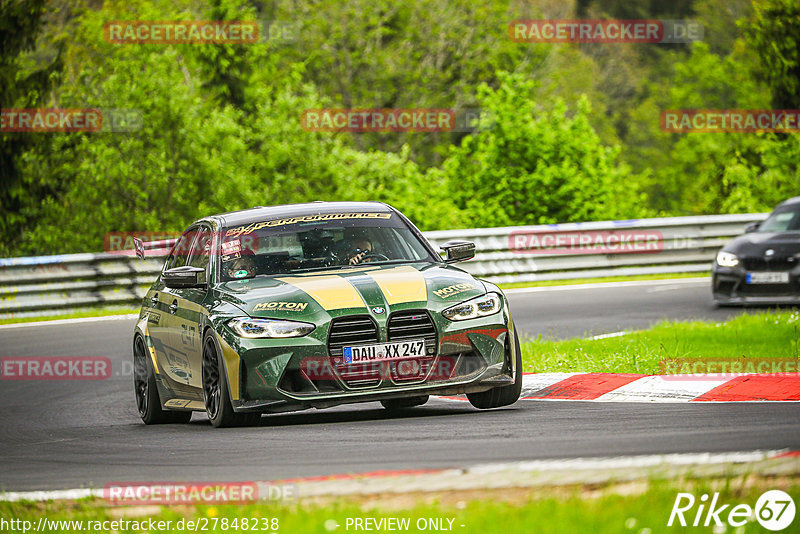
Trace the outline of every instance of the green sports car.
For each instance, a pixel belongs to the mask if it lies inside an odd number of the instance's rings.
[[[465,394],[476,408],[494,408],[514,403],[520,397],[522,378],[520,347],[506,299],[498,287],[451,265],[475,256],[475,244],[456,240],[442,245],[444,260],[405,216],[386,204],[374,202],[318,202],[303,204],[256,208],[203,218],[192,224],[174,243],[158,279],[145,295],[133,339],[134,381],[137,409],[146,424],[190,421],[192,411],[205,411],[215,427],[255,424],[262,414],[334,406],[347,403],[379,401],[389,410],[423,405],[431,395]],[[137,253],[142,256],[145,245],[137,241]]]

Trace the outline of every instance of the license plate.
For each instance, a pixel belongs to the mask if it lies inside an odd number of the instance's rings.
[[[789,272],[758,272],[756,273],[748,273],[745,281],[749,284],[784,284],[789,283]]]
[[[343,347],[344,364],[356,364],[380,361],[387,361],[400,360],[408,358],[418,358],[425,355],[425,343],[423,339],[398,342],[351,346]]]

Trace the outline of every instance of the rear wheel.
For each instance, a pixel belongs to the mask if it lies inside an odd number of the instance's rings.
[[[230,427],[255,425],[260,419],[261,413],[235,413],[230,399],[229,388],[223,362],[212,332],[208,331],[204,338],[202,366],[202,379],[204,400],[208,417],[214,427]]]
[[[146,350],[144,339],[138,334],[134,341],[134,385],[137,408],[140,416],[145,424],[189,423],[192,415],[190,411],[174,411],[162,409],[161,403],[156,384],[154,371]]]
[[[423,395],[419,396],[384,400],[380,401],[384,408],[388,410],[395,410],[414,407],[425,404],[429,399],[429,395]]]
[[[467,397],[470,403],[475,407],[481,409],[487,409],[500,407],[512,404],[518,400],[520,396],[522,387],[522,369],[521,352],[518,337],[515,331],[514,335],[515,345],[514,355],[516,372],[514,384],[496,387],[484,392],[472,393],[467,393]],[[507,356],[510,351],[510,347],[506,346]]]

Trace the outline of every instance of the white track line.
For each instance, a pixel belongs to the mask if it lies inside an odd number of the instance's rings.
[[[630,333],[629,331],[619,331],[610,333],[593,336],[587,339],[594,340],[600,340],[604,339],[624,336]]]
[[[698,285],[710,283],[710,277],[694,277],[692,278],[678,279],[656,280],[629,281],[600,283],[576,284],[557,286],[549,286],[518,288],[504,289],[504,294],[516,294],[559,291],[576,290],[601,289],[606,288],[617,288],[662,285]]]
[[[119,315],[96,317],[77,318],[45,321],[37,321],[0,325],[0,330],[6,329],[32,327],[55,326],[77,324],[95,322],[122,320],[129,320],[138,318],[139,314],[126,314]]]

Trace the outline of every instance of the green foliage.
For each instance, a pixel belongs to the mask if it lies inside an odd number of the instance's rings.
[[[472,0],[417,0],[406,2],[387,0],[349,0],[345,2],[299,2],[277,1],[274,17],[298,21],[301,25],[299,40],[286,49],[286,60],[305,62],[308,78],[339,107],[374,108],[455,108],[474,107],[477,87],[482,83],[497,87],[496,70],[504,70],[535,77],[552,49],[549,45],[530,46],[517,44],[508,38],[507,29],[510,20],[535,16],[538,10],[529,5],[518,6],[516,2],[476,2]],[[413,157],[423,168],[439,164],[449,145],[459,140],[460,134],[442,132],[426,135],[410,134],[359,134],[352,143],[359,148],[398,152],[407,144]]]
[[[140,0],[51,0],[10,0],[0,5],[0,87],[3,107],[93,107],[141,111],[142,129],[126,133],[0,133],[0,256],[99,250],[106,231],[179,230],[201,215],[263,205],[320,200],[380,200],[398,207],[423,229],[532,224],[670,215],[766,210],[784,198],[798,194],[800,142],[795,134],[671,134],[659,130],[659,113],[664,109],[798,107],[798,4],[788,0],[758,0],[752,10],[749,0],[686,0],[668,5],[654,0],[634,5],[614,0],[582,0],[568,3],[482,2],[440,0],[319,2],[314,0]],[[586,45],[515,43],[507,37],[508,22],[515,19],[603,17],[697,18],[705,25],[708,43],[681,45],[590,44]],[[483,108],[493,121],[474,133],[315,133],[301,128],[302,110],[323,107]],[[211,20],[215,19],[277,21],[296,23],[296,40],[214,45],[111,44],[103,38],[103,25],[110,20]]]
[[[651,196],[659,199],[668,212],[685,214],[754,212],[769,211],[775,204],[798,193],[800,170],[798,166],[796,136],[760,133],[690,133],[670,135],[674,142],[668,151],[668,167],[659,175],[660,181],[651,183]],[[755,61],[741,44],[728,57],[721,57],[712,53],[705,43],[696,43],[689,58],[674,64],[674,84],[668,89],[665,108],[673,109],[769,109],[770,91],[751,77],[750,65]]]
[[[761,61],[755,72],[758,77],[768,82],[773,92],[773,105],[779,109],[800,109],[800,3],[795,0],[754,0],[754,15],[743,24],[746,31],[748,45],[755,50]]]
[[[492,125],[486,130],[465,139],[460,147],[454,149],[440,170],[448,178],[456,203],[478,227],[520,224],[533,224],[610,219],[639,216],[637,202],[640,197],[628,167],[618,163],[619,148],[603,145],[588,122],[589,104],[585,99],[578,102],[577,110],[570,114],[564,101],[558,101],[549,109],[541,109],[531,97],[536,84],[520,76],[500,72],[498,76],[501,82],[496,92],[484,85],[480,90],[482,108],[490,114]]]
[[[23,56],[35,48],[45,14],[45,0],[4,0],[0,5],[0,108],[26,108],[43,104],[62,67],[60,54],[56,53],[55,57],[37,58],[36,62],[29,59],[25,65]],[[28,133],[12,133],[0,132],[0,213],[6,213],[0,219],[0,235],[15,236],[25,222],[24,208],[27,195],[39,196],[47,193],[48,187],[33,187],[28,190],[20,185],[22,177],[17,160],[26,152],[38,149],[35,136]],[[0,243],[0,254],[4,251]]]

